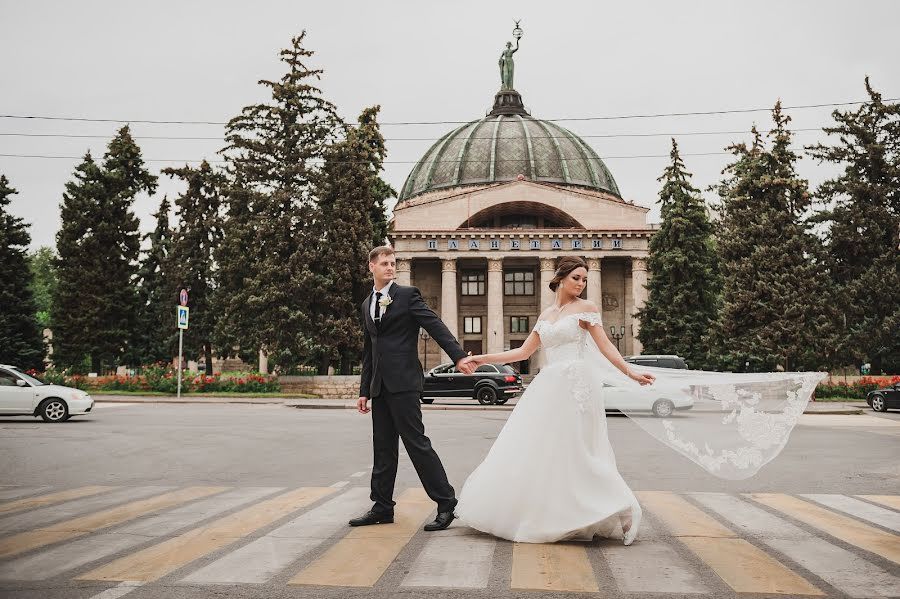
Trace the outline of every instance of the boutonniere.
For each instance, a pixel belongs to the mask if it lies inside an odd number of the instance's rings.
[[[392,302],[393,300],[391,296],[389,295],[385,295],[385,296],[381,298],[378,302],[382,309],[383,310],[387,308]]]

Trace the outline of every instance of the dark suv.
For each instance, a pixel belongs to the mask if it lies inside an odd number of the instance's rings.
[[[432,403],[435,398],[476,398],[482,405],[503,404],[522,390],[522,377],[508,364],[483,364],[477,367],[476,372],[470,375],[458,372],[454,364],[449,363],[439,365],[426,373],[421,401],[427,404]]]
[[[867,395],[866,402],[874,411],[885,412],[889,409],[893,409],[900,408],[900,382],[889,387],[870,391]]]
[[[625,361],[636,365],[654,367],[682,369],[689,369],[688,364],[680,357],[676,355],[637,355],[633,356],[624,356]]]

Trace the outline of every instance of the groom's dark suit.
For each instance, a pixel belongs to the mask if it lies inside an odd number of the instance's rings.
[[[451,512],[456,504],[455,492],[448,480],[441,462],[424,431],[419,398],[423,388],[423,371],[418,356],[419,327],[424,328],[455,363],[467,355],[441,320],[425,303],[418,288],[394,283],[387,290],[392,302],[381,311],[380,323],[373,321],[370,310],[375,292],[371,293],[361,305],[364,340],[363,360],[359,395],[372,401],[374,461],[371,483],[371,497],[376,511],[392,511],[395,504],[392,498],[398,463],[398,437],[402,440],[426,492],[438,505],[438,512]]]

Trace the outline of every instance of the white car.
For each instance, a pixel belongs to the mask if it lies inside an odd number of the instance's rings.
[[[62,422],[68,420],[71,416],[87,414],[94,407],[94,401],[87,392],[66,386],[45,384],[12,366],[0,364],[0,416],[25,415],[40,417],[47,422]]]
[[[616,410],[625,412],[640,411],[650,411],[657,417],[668,418],[676,411],[689,410],[695,405],[692,397],[686,393],[672,393],[661,399],[657,393],[644,392],[640,389],[628,389],[610,386],[606,386],[604,393],[605,406],[606,410]]]

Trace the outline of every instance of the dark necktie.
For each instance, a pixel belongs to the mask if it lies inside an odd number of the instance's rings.
[[[375,322],[378,323],[381,317],[381,311],[380,300],[383,294],[380,292],[376,292],[375,296],[376,298],[374,317]]]

